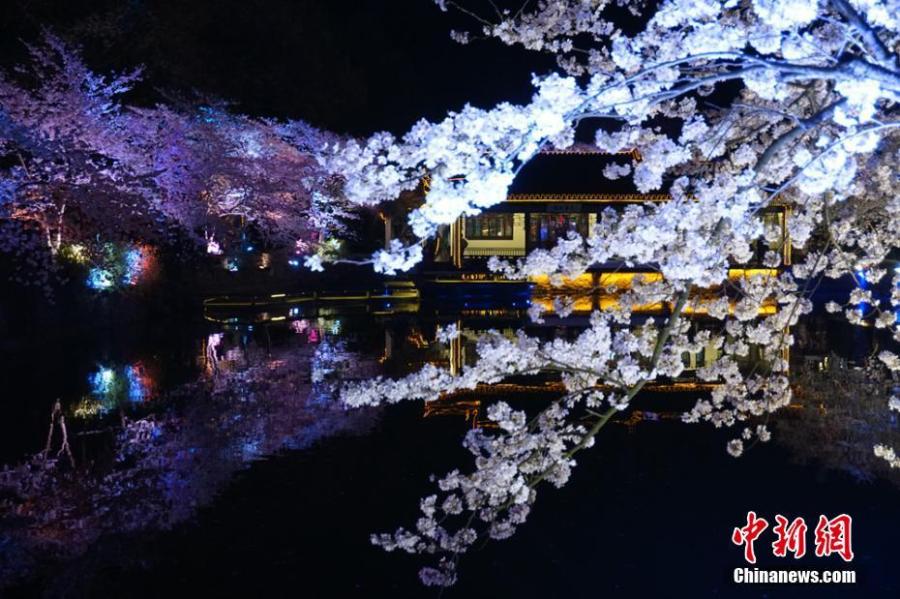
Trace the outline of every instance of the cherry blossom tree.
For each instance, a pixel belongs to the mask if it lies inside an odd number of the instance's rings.
[[[586,330],[574,340],[539,341],[522,333],[514,340],[489,332],[478,341],[478,362],[458,375],[432,365],[406,378],[346,386],[343,400],[355,406],[414,399],[432,401],[445,393],[524,374],[559,372],[567,393],[535,416],[498,403],[487,412],[496,430],[471,430],[464,441],[476,461],[474,472],[453,471],[437,480],[437,491],[422,500],[416,526],[372,537],[382,548],[433,555],[438,563],[420,571],[425,584],[450,585],[456,580],[456,561],[481,538],[507,539],[525,521],[544,482],[559,487],[568,482],[579,452],[590,447],[601,428],[629,405],[647,384],[675,379],[684,369],[682,355],[708,348],[716,359],[696,371],[698,378],[715,386],[683,419],[735,429],[726,451],[737,457],[751,444],[771,438],[764,418],[793,401],[786,352],[793,342],[791,327],[814,308],[809,293],[821,277],[866,279],[844,305],[828,304],[854,322],[892,330],[894,342],[900,341],[895,312],[900,306],[900,272],[889,273],[884,262],[900,243],[900,197],[897,193],[900,6],[895,0],[663,0],[658,3],[624,0],[544,0],[486,14],[457,2],[437,1],[443,10],[458,9],[472,16],[475,31],[453,34],[463,44],[482,36],[557,56],[560,72],[534,77],[535,93],[528,105],[466,106],[436,123],[421,121],[400,138],[383,133],[334,145],[322,163],[345,178],[344,194],[361,206],[391,200],[429,176],[431,187],[423,205],[410,213],[408,222],[420,241],[376,253],[371,260],[376,270],[390,273],[411,267],[421,257],[421,246],[440,226],[503,201],[518,170],[541,149],[571,147],[579,126],[596,125],[595,147],[608,153],[637,148],[643,159],[604,174],[608,177],[631,176],[641,193],[666,192],[671,200],[604,211],[586,239],[573,234],[551,250],[537,250],[514,263],[492,258],[490,268],[513,279],[546,274],[556,284],[603,263],[652,268],[663,277],[649,277],[618,295],[616,311],[595,311]],[[755,217],[773,204],[790,211],[789,236],[800,260],[785,269],[775,248],[763,260],[778,273],[730,280],[729,267],[748,264],[758,241],[777,246],[779,233]],[[664,317],[640,321],[632,317],[636,307],[661,305]],[[886,348],[879,357],[889,369],[900,369],[897,354]],[[878,444],[876,455],[900,466],[891,447]],[[890,296],[873,294],[873,286],[890,277]],[[744,366],[750,353],[762,355],[763,365]],[[717,324],[712,328],[695,326],[700,316]]]
[[[145,202],[152,183],[138,167],[142,158],[133,145],[118,99],[130,89],[139,76],[139,71],[105,77],[95,74],[59,38],[46,34],[41,44],[29,46],[30,63],[13,73],[0,73],[0,148],[5,168],[0,170],[0,249],[32,267],[23,280],[46,283],[53,256],[58,254],[64,242],[85,232],[102,229],[126,236],[139,230],[152,230],[153,216]]]
[[[345,224],[354,218],[334,182],[318,165],[314,157],[324,144],[339,139],[300,121],[281,122],[270,119],[255,119],[233,113],[223,103],[206,101],[198,105],[181,100],[173,106],[157,106],[150,110],[134,110],[153,132],[145,135],[147,155],[152,161],[148,168],[158,174],[154,178],[159,194],[159,209],[190,231],[204,231],[207,241],[214,238],[216,225],[225,217],[239,217],[246,225],[255,225],[272,244],[294,247],[297,240],[310,247],[326,237],[349,233]]]
[[[140,83],[140,70],[104,76],[91,70],[76,49],[47,32],[39,43],[29,46],[29,64],[0,76],[0,248],[26,262],[43,254],[58,255],[63,245],[97,237],[169,244],[186,237],[201,248],[212,242],[225,217],[238,217],[246,225],[251,225],[273,245],[310,251],[327,238],[347,233],[346,223],[354,217],[333,179],[316,163],[315,156],[323,145],[338,139],[303,122],[252,118],[231,112],[222,102],[173,100],[148,106],[126,101]]]

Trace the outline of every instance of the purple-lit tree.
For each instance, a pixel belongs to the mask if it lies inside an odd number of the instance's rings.
[[[196,240],[197,248],[213,240],[224,216],[238,217],[261,232],[272,244],[312,251],[322,239],[344,232],[344,223],[352,216],[330,177],[326,176],[314,158],[321,146],[337,139],[302,122],[255,119],[228,112],[225,107],[208,102],[200,106],[183,102],[140,107],[123,102],[139,81],[140,70],[106,77],[90,70],[77,51],[49,33],[40,44],[29,46],[30,63],[12,73],[0,73],[0,225],[0,249],[17,254],[25,262],[44,252],[56,257],[64,243],[93,238],[139,240],[163,245],[178,236]]]
[[[59,252],[64,242],[102,231],[109,236],[118,231],[123,235],[140,230],[147,236],[152,217],[147,201],[153,185],[141,167],[143,159],[135,145],[119,99],[137,81],[138,71],[104,78],[92,72],[83,61],[57,38],[48,34],[39,45],[29,46],[30,64],[14,73],[0,73],[0,150],[7,168],[0,172],[0,249],[18,255],[21,262],[34,266]],[[27,280],[46,282],[46,271],[42,268],[31,268]]]
[[[314,247],[321,237],[344,234],[346,221],[353,218],[346,203],[336,193],[339,189],[318,165],[315,156],[326,143],[337,141],[337,137],[322,132],[301,121],[282,122],[266,119],[254,119],[229,112],[223,104],[206,102],[197,108],[180,101],[177,108],[159,105],[152,109],[133,109],[143,129],[151,129],[142,136],[159,196],[158,208],[187,230],[204,233],[207,240],[214,241],[216,228],[224,217],[237,217],[247,224],[254,224],[274,245],[291,246],[300,240],[305,248]]]

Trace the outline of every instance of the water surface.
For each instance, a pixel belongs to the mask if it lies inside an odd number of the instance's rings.
[[[472,332],[490,327],[511,331],[528,323],[517,309],[482,306],[417,310],[398,306],[272,310],[267,313],[206,314],[209,318],[131,334],[101,336],[78,345],[4,360],[4,379],[13,383],[3,406],[3,461],[12,464],[44,448],[52,404],[61,399],[77,465],[100,464],[115,450],[118,423],[154,415],[153,452],[119,464],[116,494],[104,515],[68,514],[69,521],[28,537],[28,522],[6,519],[5,564],[31,573],[11,590],[14,595],[153,597],[197,591],[226,596],[253,594],[325,597],[432,596],[416,581],[418,558],[381,552],[368,544],[368,534],[414,523],[419,497],[430,493],[429,475],[472,466],[459,441],[469,427],[482,425],[484,406],[497,396],[472,397],[427,413],[419,403],[348,413],[335,404],[331,386],[314,381],[313,369],[336,370],[361,379],[379,373],[396,376],[429,362],[455,368],[471,360],[471,348],[450,349],[434,341],[435,326],[455,322]],[[512,540],[490,543],[462,561],[460,583],[444,596],[548,597],[670,596],[672,588],[694,596],[849,596],[896,597],[900,592],[894,541],[900,516],[899,480],[872,457],[872,444],[897,438],[897,423],[861,389],[853,404],[813,391],[798,394],[798,405],[773,419],[775,439],[734,460],[723,451],[729,433],[678,422],[678,414],[692,405],[691,395],[651,393],[637,401],[638,417],[608,426],[592,450],[581,454],[573,480],[563,490],[543,489],[531,519]],[[772,520],[777,512],[814,521],[821,514],[852,514],[858,587],[738,587],[731,583],[731,570],[744,564],[729,535],[751,509]],[[874,330],[852,327],[819,313],[794,330],[799,342],[791,357],[797,368],[838,368],[835,380],[852,385],[851,373],[882,340]],[[50,535],[80,549],[61,559],[37,549]],[[548,398],[529,392],[507,399],[531,411]],[[838,558],[806,558],[799,563],[817,569],[844,567]],[[552,319],[535,333],[545,336],[574,334]],[[87,519],[94,534],[78,535],[68,529],[78,516]],[[786,566],[758,545],[762,565]]]

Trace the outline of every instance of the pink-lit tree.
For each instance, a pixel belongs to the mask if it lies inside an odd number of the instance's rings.
[[[337,141],[337,137],[320,131],[301,121],[280,122],[268,119],[256,119],[232,113],[221,103],[205,102],[198,107],[181,101],[175,107],[159,105],[151,109],[132,109],[139,128],[146,130],[141,139],[151,163],[147,165],[158,193],[158,209],[187,230],[204,234],[207,241],[215,241],[215,231],[225,217],[236,217],[246,224],[254,224],[274,245],[291,246],[301,240],[303,247],[313,247],[322,237],[345,233],[345,221],[353,218],[346,202],[336,193],[339,189],[318,165],[315,155],[325,144]]]
[[[178,236],[194,239],[198,248],[214,240],[223,217],[231,216],[255,227],[271,244],[312,251],[323,238],[342,232],[345,221],[352,216],[331,178],[325,175],[315,159],[315,152],[335,138],[302,122],[255,119],[231,113],[221,104],[176,102],[142,107],[124,101],[140,80],[140,70],[107,76],[92,72],[77,51],[53,35],[45,34],[41,43],[28,47],[30,62],[12,73],[0,73],[0,190],[0,249],[17,254],[23,262],[43,253],[56,257],[64,243],[93,238],[139,240],[164,245]]]
[[[57,255],[65,241],[100,231],[111,236],[116,232],[126,236],[139,230],[149,237],[154,216],[147,202],[153,183],[140,168],[143,159],[135,145],[119,99],[137,81],[138,71],[105,77],[93,73],[80,58],[56,37],[46,34],[41,44],[28,47],[30,64],[11,73],[0,73],[0,150],[7,168],[0,170],[0,249],[18,256],[20,261],[31,266],[53,266],[47,257]],[[26,281],[46,283],[47,268],[30,268]]]

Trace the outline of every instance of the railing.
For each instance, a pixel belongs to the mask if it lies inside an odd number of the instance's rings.
[[[480,257],[501,256],[518,257],[526,255],[526,250],[523,248],[519,249],[515,248],[467,248],[464,251],[464,258],[469,257]]]

